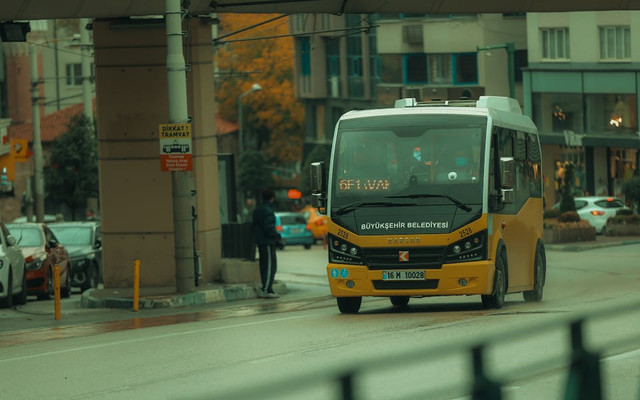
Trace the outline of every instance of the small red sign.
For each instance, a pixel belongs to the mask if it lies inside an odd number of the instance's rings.
[[[161,160],[161,171],[192,171],[192,154],[182,154],[178,155],[170,154],[163,154],[160,156]]]
[[[408,262],[409,260],[409,251],[407,250],[403,250],[398,252],[398,258],[400,262]]]

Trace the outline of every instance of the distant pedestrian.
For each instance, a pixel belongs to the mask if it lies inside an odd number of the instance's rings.
[[[273,209],[273,204],[275,197],[274,192],[266,188],[262,193],[262,202],[253,213],[253,225],[254,239],[258,247],[259,255],[259,264],[262,286],[260,297],[273,298],[279,297],[273,290],[273,283],[277,268],[276,247],[280,245],[281,241],[281,236],[276,229],[275,216]]]
[[[86,212],[86,220],[89,221],[93,221],[97,218],[95,218],[95,213],[94,213],[93,209],[89,208]]]

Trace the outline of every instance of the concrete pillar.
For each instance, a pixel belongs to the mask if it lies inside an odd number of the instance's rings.
[[[106,288],[130,287],[133,280],[133,259],[141,259],[141,286],[146,287],[175,287],[175,274],[171,180],[171,172],[161,172],[158,133],[158,124],[168,122],[166,51],[166,33],[164,24],[127,25],[117,21],[97,21],[93,22],[96,80],[98,137],[99,141],[100,197],[103,239],[104,284]],[[193,124],[194,149],[193,174],[196,180],[197,234],[197,250],[201,252],[202,270],[201,285],[221,277],[220,222],[217,177],[217,149],[215,137],[215,111],[211,35],[211,28],[195,17],[191,22],[190,37],[185,39],[185,51],[189,56],[186,61],[193,67],[187,76],[189,114]]]

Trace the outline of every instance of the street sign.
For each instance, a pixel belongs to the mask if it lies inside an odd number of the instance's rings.
[[[192,171],[192,148],[191,123],[174,123],[172,124],[160,124],[159,129],[161,168],[162,171]]]

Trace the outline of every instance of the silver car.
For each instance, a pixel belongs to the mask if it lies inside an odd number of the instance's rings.
[[[10,307],[16,304],[25,304],[27,299],[27,288],[25,260],[15,238],[11,235],[4,224],[0,222],[0,306]]]
[[[584,197],[578,197],[574,198],[576,210],[581,219],[586,220],[594,227],[597,233],[603,233],[607,220],[611,217],[615,216],[618,210],[625,209],[629,210],[622,200],[618,198],[609,196],[588,196]],[[559,208],[559,202],[552,207],[555,208]]]

